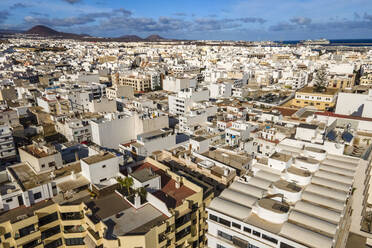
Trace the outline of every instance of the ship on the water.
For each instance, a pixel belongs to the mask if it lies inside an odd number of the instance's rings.
[[[326,39],[319,39],[317,40],[310,40],[302,41],[299,43],[306,45],[329,45],[330,43],[330,41]]]

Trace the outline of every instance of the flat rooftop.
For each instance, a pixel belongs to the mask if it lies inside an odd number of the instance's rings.
[[[40,185],[46,184],[52,180],[50,176],[52,172],[46,172],[38,174],[35,173],[30,166],[24,163],[20,163],[7,168],[8,171],[16,181],[22,189],[23,191],[28,190]],[[82,171],[81,170],[80,161],[78,161],[67,165],[59,169],[53,171],[54,175],[55,175],[54,179],[56,179],[70,175],[73,171],[76,174]]]
[[[37,158],[41,158],[49,156],[57,153],[57,151],[52,148],[49,153],[47,152],[42,148],[37,147],[34,145],[30,145],[28,146],[19,148],[21,149],[28,153]]]
[[[230,153],[219,150],[210,150],[200,155],[202,155],[217,161],[237,169],[241,170],[243,166],[251,161],[251,158],[247,156],[244,156]]]
[[[22,216],[26,216],[30,217],[34,215],[34,212],[38,210],[51,205],[55,203],[51,200],[45,200],[47,201],[42,201],[33,205],[29,207],[21,206],[17,208],[13,209],[9,211],[5,211],[0,213],[0,223],[6,222],[7,221],[11,221],[9,222],[14,223],[19,220],[18,218]]]
[[[316,92],[313,87],[305,87],[297,91],[299,93],[306,93],[313,94],[311,93],[318,95],[335,95],[338,91],[338,89],[330,88],[326,88],[326,90],[322,92]]]
[[[86,158],[83,158],[82,160],[89,165],[93,164],[110,159],[115,157],[116,156],[110,153],[106,152],[107,153],[98,154],[90,156]]]
[[[151,230],[154,226],[158,225],[162,222],[168,218],[150,204],[147,204],[142,207],[138,209],[128,208],[105,219],[103,221],[108,227],[106,236],[110,239],[118,236],[122,236],[128,234],[133,235],[138,234],[142,234],[146,233]]]
[[[131,176],[136,179],[142,183],[158,177],[160,177],[161,176],[153,172],[152,168],[150,167],[151,168],[146,168],[139,170],[134,171],[136,172],[130,173],[130,177]]]
[[[285,162],[288,162],[291,158],[291,156],[283,153],[276,152],[269,158]]]

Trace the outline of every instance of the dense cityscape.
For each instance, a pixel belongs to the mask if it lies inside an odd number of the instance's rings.
[[[306,39],[295,41],[269,41],[168,39],[156,34],[145,36],[127,35],[114,38],[64,32],[39,24],[25,30],[0,30],[0,247],[9,248],[55,247],[192,248],[357,248],[372,247],[372,200],[370,196],[372,148],[372,40],[350,40]]]

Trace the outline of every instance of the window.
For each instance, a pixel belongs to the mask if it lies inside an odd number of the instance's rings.
[[[34,196],[34,200],[40,199],[42,196],[41,192],[37,192],[39,193],[36,193],[32,196]]]
[[[41,167],[44,168],[45,168],[45,164],[42,164]]]
[[[292,246],[282,242],[280,244],[280,248],[296,248]]]
[[[54,213],[47,215],[43,217],[39,218],[39,227],[45,225],[54,221],[58,220],[59,217],[57,212],[54,212]]]
[[[102,168],[106,168],[106,165],[102,165]]]
[[[261,233],[257,231],[253,230],[253,235],[257,236],[258,237],[262,236],[261,235]]]
[[[70,239],[65,239],[65,242],[67,246],[83,245],[84,245],[84,243],[83,238],[68,238]]]
[[[100,179],[100,182],[106,181],[108,179],[106,178],[102,178],[104,179]]]
[[[251,233],[251,229],[247,227],[245,227],[243,228],[244,232]]]
[[[232,222],[232,227],[234,227],[238,229],[241,229],[241,225],[238,224],[234,222]]]
[[[218,236],[219,236],[227,240],[232,241],[232,236],[228,234],[221,231],[218,231]]]
[[[219,222],[218,220],[219,223],[229,227],[231,226],[231,222],[226,220],[222,218],[219,218]]]
[[[45,245],[44,244],[44,248],[53,248],[58,247],[62,245],[62,239],[60,238],[56,240],[49,243]]]
[[[5,233],[4,236],[5,240],[11,237],[11,233],[9,232],[7,233]]]
[[[218,222],[218,217],[214,215],[210,214],[209,217],[209,219],[214,221],[217,222]]]
[[[227,248],[219,244],[217,244],[216,248]]]
[[[268,236],[264,234],[262,234],[262,238],[276,244],[278,243],[278,240],[274,238]]]
[[[47,166],[52,167],[56,165],[55,162],[51,162],[47,164],[49,165]]]
[[[8,198],[7,200],[6,198],[6,203],[11,202],[12,202],[13,199],[12,198]]]

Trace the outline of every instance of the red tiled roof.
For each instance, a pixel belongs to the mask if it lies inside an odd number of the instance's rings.
[[[291,116],[296,112],[299,110],[295,109],[291,109],[287,108],[275,107],[274,109],[278,110],[283,116]]]
[[[372,121],[372,118],[363,117],[355,116],[348,115],[336,114],[332,112],[317,112],[314,114],[319,115],[332,117],[341,118],[350,119],[359,120],[368,121]]]
[[[175,186],[176,181],[169,176],[166,172],[160,169],[154,165],[147,162],[137,167],[133,168],[133,171],[141,170],[146,168],[150,168],[157,174],[161,176],[161,189],[153,193],[154,197],[155,196],[166,204],[168,208],[175,208],[182,204],[182,201],[186,198],[194,194],[196,192],[184,185],[181,185],[181,187],[177,189]]]

